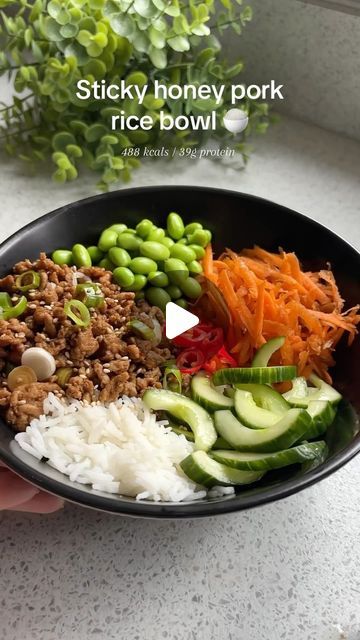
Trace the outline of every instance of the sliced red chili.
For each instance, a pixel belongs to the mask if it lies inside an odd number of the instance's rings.
[[[210,358],[214,355],[218,353],[221,348],[223,344],[224,337],[222,328],[218,327],[216,328],[212,328],[210,332],[206,335],[204,339],[199,346],[199,347],[203,352],[206,358]]]
[[[190,348],[183,351],[178,357],[176,361],[177,366],[181,373],[193,374],[200,370],[204,364],[205,360],[203,353],[198,349],[194,348]]]
[[[201,343],[212,329],[211,325],[207,325],[204,323],[200,323],[194,327],[174,338],[173,341],[176,346],[183,347],[190,347],[195,346],[201,348]]]
[[[230,354],[229,354],[224,345],[223,345],[219,351],[218,351],[217,355],[221,362],[225,364],[229,364],[231,367],[235,367],[235,369],[238,365],[238,364],[234,357]]]

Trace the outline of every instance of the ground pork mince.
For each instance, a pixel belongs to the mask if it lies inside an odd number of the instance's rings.
[[[98,400],[104,403],[113,401],[123,395],[132,397],[141,395],[147,387],[161,387],[161,365],[172,357],[168,342],[155,346],[151,341],[142,339],[132,333],[128,323],[133,318],[139,319],[153,329],[153,318],[163,326],[165,317],[157,307],[151,307],[143,300],[135,302],[135,293],[122,291],[119,286],[112,282],[112,273],[100,267],[80,268],[57,265],[42,252],[39,259],[33,262],[26,260],[15,265],[13,273],[0,280],[0,290],[9,292],[15,305],[21,294],[16,288],[16,275],[32,269],[40,274],[40,287],[27,291],[28,306],[21,318],[0,319],[0,409],[8,423],[21,432],[25,430],[31,420],[42,413],[44,400],[49,392],[88,402]],[[7,384],[7,376],[12,367],[20,365],[23,353],[28,347],[42,347],[54,356],[57,368],[70,367],[72,376],[64,387],[58,386],[56,373],[48,380],[21,386],[11,392]],[[64,302],[76,298],[77,272],[81,272],[101,287],[104,303],[101,307],[90,309],[91,319],[88,328],[80,328],[69,319],[64,311]]]

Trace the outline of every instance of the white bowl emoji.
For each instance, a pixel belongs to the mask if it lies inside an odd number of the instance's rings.
[[[223,124],[226,129],[234,134],[242,132],[247,126],[249,120],[248,115],[244,110],[236,108],[228,110],[223,119]]]

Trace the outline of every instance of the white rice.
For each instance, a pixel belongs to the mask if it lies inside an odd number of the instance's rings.
[[[176,502],[205,498],[206,492],[185,476],[179,466],[180,462],[193,451],[193,444],[182,435],[175,434],[168,425],[167,421],[159,421],[140,399],[123,398],[108,405],[95,404],[85,405],[77,401],[62,402],[51,393],[44,403],[44,415],[31,421],[25,432],[17,434],[15,438],[23,449],[40,460],[44,457],[48,459],[48,464],[68,476],[71,481],[90,485],[94,490],[135,497],[139,500],[168,501]]]

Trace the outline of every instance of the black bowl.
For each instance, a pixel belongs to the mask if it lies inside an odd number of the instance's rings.
[[[220,252],[226,245],[236,250],[256,244],[273,251],[281,247],[288,251],[295,251],[304,265],[311,269],[324,267],[330,262],[346,304],[350,307],[360,301],[360,254],[343,240],[318,223],[275,203],[249,195],[218,189],[183,186],[127,189],[82,200],[65,206],[34,221],[5,241],[0,248],[0,275],[6,274],[16,262],[25,258],[36,258],[40,251],[50,252],[59,247],[70,247],[76,242],[93,245],[101,229],[116,221],[124,221],[132,226],[143,217],[150,217],[163,226],[167,214],[175,209],[188,221],[198,219],[213,231],[215,252]],[[360,341],[356,340],[350,348],[341,343],[337,352],[337,363],[334,373],[334,383],[346,399],[340,407],[337,420],[327,434],[329,457],[315,468],[295,466],[266,476],[263,481],[232,496],[184,503],[154,503],[97,492],[78,484],[70,482],[68,478],[23,451],[14,440],[14,432],[0,419],[0,458],[18,474],[43,489],[85,506],[115,513],[145,517],[193,517],[214,515],[252,507],[287,496],[322,479],[349,461],[360,449],[359,417],[360,413],[359,375]]]

